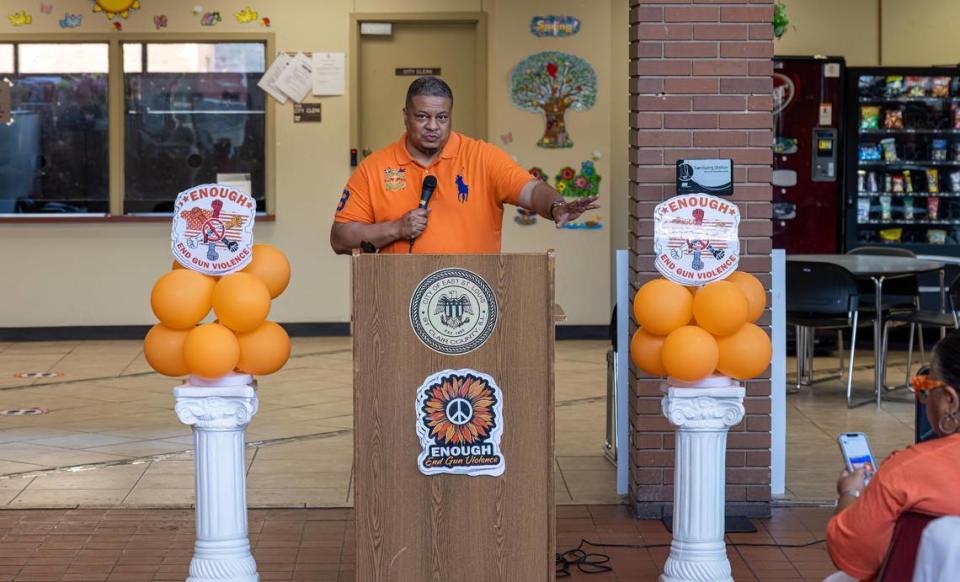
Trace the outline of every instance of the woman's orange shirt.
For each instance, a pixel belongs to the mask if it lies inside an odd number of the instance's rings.
[[[861,580],[873,580],[879,572],[888,552],[897,520],[901,514],[910,511],[934,515],[960,515],[960,433],[929,441],[892,453],[880,466],[877,473],[855,503],[832,518],[827,527],[827,547],[834,564],[844,572]]]

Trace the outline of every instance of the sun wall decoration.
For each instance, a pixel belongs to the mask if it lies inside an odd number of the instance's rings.
[[[130,10],[139,9],[140,5],[139,0],[94,0],[93,13],[103,12],[111,20],[118,15],[125,19],[128,18]]]

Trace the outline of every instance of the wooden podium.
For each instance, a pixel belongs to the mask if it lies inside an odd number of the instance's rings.
[[[475,582],[534,582],[555,580],[554,440],[554,260],[553,253],[504,255],[394,255],[354,254],[352,263],[354,380],[356,582],[438,582],[460,580]],[[465,459],[480,465],[456,470],[495,470],[494,459],[502,462],[501,475],[423,474],[421,466],[454,467]],[[499,429],[499,455],[490,441]],[[423,438],[440,439],[425,447]]]

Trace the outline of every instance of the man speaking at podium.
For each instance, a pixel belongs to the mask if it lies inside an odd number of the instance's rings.
[[[453,102],[452,91],[444,81],[435,77],[422,77],[415,80],[408,89],[403,113],[406,132],[398,141],[367,157],[353,173],[340,198],[331,232],[331,247],[340,255],[369,245],[385,253],[498,253],[501,249],[503,206],[506,202],[533,211],[561,226],[596,207],[596,197],[581,198],[568,202],[552,187],[536,179],[496,146],[451,131]]]

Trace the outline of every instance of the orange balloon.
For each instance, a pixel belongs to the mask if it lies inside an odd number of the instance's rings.
[[[150,366],[159,373],[168,376],[185,376],[191,372],[184,358],[184,344],[189,330],[170,329],[162,324],[156,324],[148,332],[144,340],[144,356]]]
[[[693,313],[698,325],[715,336],[722,337],[730,335],[739,330],[748,319],[749,307],[746,297],[736,284],[726,281],[718,281],[707,285],[700,289],[693,300]]]
[[[236,368],[240,355],[240,348],[237,338],[231,330],[219,324],[210,324],[200,325],[189,332],[184,343],[184,359],[191,372],[197,376],[212,379],[224,376]]]
[[[270,309],[270,294],[263,282],[253,274],[239,272],[222,277],[214,288],[212,302],[213,308],[221,324],[237,332],[247,332],[252,331],[258,327],[265,321]]]
[[[265,244],[255,244],[252,249],[253,255],[252,261],[241,271],[256,275],[267,287],[271,298],[276,298],[285,290],[289,282],[291,274],[290,264],[284,253],[274,246]]]
[[[648,332],[654,335],[665,336],[674,330],[689,323],[692,315],[693,296],[682,286],[665,279],[656,279],[648,282],[640,288],[635,296],[633,305],[634,317],[638,324]]]
[[[641,328],[636,331],[631,340],[630,347],[631,361],[641,370],[652,376],[665,376],[666,372],[661,359],[661,351],[665,338],[661,336],[656,336],[648,333]]]
[[[174,260],[172,264],[172,270],[192,270],[182,265],[178,261]],[[207,275],[205,274],[203,275],[215,282],[219,280],[220,276]]]
[[[154,286],[151,295],[151,307],[157,318],[166,326],[173,329],[189,329],[193,327],[209,313],[215,281],[203,274],[187,269],[172,270],[163,275]]]
[[[679,328],[667,336],[662,346],[661,355],[664,368],[670,377],[683,382],[698,382],[710,376],[716,369],[719,358],[719,351],[717,340],[702,328],[691,326],[685,326]]]
[[[240,350],[240,359],[237,365],[238,370],[255,375],[264,375],[271,374],[279,370],[288,360],[291,349],[289,337],[284,329],[276,323],[271,321],[267,321],[251,332],[237,334]]]
[[[764,371],[771,362],[772,350],[771,340],[761,328],[752,323],[747,323],[737,332],[729,336],[718,339],[719,353],[718,371],[726,376],[740,380],[746,380],[756,377]]]
[[[745,272],[736,271],[725,280],[736,284],[744,294],[748,303],[748,321],[753,322],[757,321],[762,315],[766,307],[767,296],[763,284],[754,276]]]

